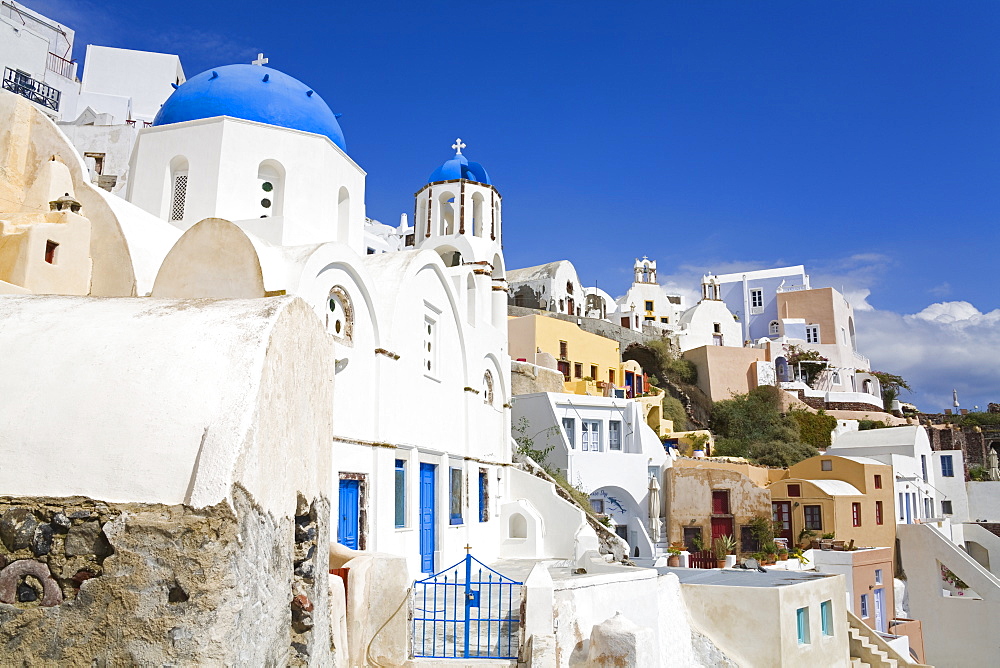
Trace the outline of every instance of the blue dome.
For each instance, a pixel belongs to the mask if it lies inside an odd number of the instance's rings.
[[[162,106],[153,122],[154,127],[211,117],[228,116],[323,135],[346,152],[346,142],[336,117],[321,97],[295,78],[276,70],[261,66],[245,64],[234,64],[203,72],[189,79],[175,90]]]
[[[491,182],[488,174],[481,164],[468,161],[463,154],[459,153],[444,163],[429,176],[428,183],[442,181],[464,179],[489,185]]]

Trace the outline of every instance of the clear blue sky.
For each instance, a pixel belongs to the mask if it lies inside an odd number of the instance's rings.
[[[401,212],[412,212],[412,196],[461,135],[470,159],[482,162],[505,199],[505,252],[509,268],[567,258],[575,263],[585,284],[597,283],[615,296],[626,291],[634,256],[657,259],[663,279],[697,290],[699,273],[804,263],[818,284],[843,288],[861,308],[868,289],[870,331],[859,330],[860,346],[874,350],[873,365],[911,377],[929,411],[958,385],[964,406],[1000,400],[1000,364],[975,364],[980,356],[1000,358],[1000,292],[996,278],[1000,239],[1000,124],[1000,2],[738,2],[276,3],[234,2],[141,5],[41,0],[25,3],[78,29],[78,59],[87,43],[178,53],[189,76],[215,65],[248,61],[263,50],[274,66],[312,85],[342,117],[349,152],[368,172],[368,215],[394,225]],[[960,362],[943,360],[932,374],[907,346],[907,337],[924,337],[919,354],[936,356],[933,341],[953,335]],[[958,325],[911,316],[934,302],[969,301],[984,317],[957,308]]]

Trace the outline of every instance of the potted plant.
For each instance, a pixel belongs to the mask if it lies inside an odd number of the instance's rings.
[[[704,551],[704,544],[701,533],[693,535],[690,541],[691,543],[691,547],[694,552],[700,552]]]
[[[713,542],[713,549],[718,568],[725,568],[726,555],[735,551],[736,545],[736,541],[732,535],[723,535],[716,538]]]
[[[811,547],[816,547],[818,546],[812,545],[813,539],[816,535],[816,532],[812,530],[803,528],[799,533],[797,543],[799,547],[807,549]]]
[[[778,552],[777,553],[777,557],[779,561],[784,561],[788,560],[789,556],[789,551],[784,548],[779,546]]]
[[[772,541],[762,546],[762,550],[765,555],[766,563],[771,564],[776,564],[779,547]]]
[[[682,550],[679,548],[672,545],[667,548],[668,553],[667,566],[670,567],[680,567],[680,555]]]

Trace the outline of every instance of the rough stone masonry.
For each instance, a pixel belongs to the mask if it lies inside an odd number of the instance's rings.
[[[86,498],[0,497],[0,653],[5,664],[116,665],[305,665],[324,661],[331,652],[327,626],[312,621],[328,614],[326,571],[315,546],[329,541],[329,503],[322,499],[309,502],[300,496],[295,519],[276,519],[255,505],[243,488],[233,488],[233,502],[197,509],[181,505],[106,503]]]

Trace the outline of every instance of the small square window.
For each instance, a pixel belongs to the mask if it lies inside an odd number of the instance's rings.
[[[583,366],[582,363],[574,363],[574,378],[581,379],[583,374],[582,371]]]
[[[56,264],[57,258],[57,250],[60,244],[50,240],[46,240],[45,258],[45,262],[51,264]]]
[[[593,380],[597,380],[598,374],[598,366],[596,365],[591,365],[590,368],[590,378]]]
[[[945,515],[952,515],[953,513],[952,500],[941,500],[942,514]]]
[[[561,359],[564,359],[568,357],[568,345],[566,341],[559,341],[559,354]]]
[[[882,489],[882,476],[878,474],[874,474],[874,488],[877,489]]]
[[[883,573],[882,569],[875,569],[874,574],[875,584],[883,584]]]
[[[833,466],[831,465],[833,464],[832,460],[821,460],[821,471],[832,471]]]
[[[669,318],[667,317],[661,317],[660,320],[661,323],[665,324],[669,324]]]
[[[751,289],[750,292],[751,303],[751,307],[755,308],[759,308],[763,306],[763,293],[762,289]]]
[[[604,500],[591,498],[590,503],[592,509],[595,513],[602,514],[604,513]]]
[[[574,418],[561,418],[562,426],[567,438],[570,449],[575,449],[575,422]]]
[[[646,300],[645,303],[645,310],[648,311],[653,311],[654,309],[654,302],[651,300]]]
[[[801,497],[801,486],[798,484],[788,484],[787,489],[787,493],[789,497]]]

